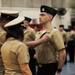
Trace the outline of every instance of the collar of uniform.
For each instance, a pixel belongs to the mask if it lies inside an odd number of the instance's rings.
[[[30,30],[31,27],[29,25],[27,30]]]
[[[28,28],[23,32],[26,33],[27,33],[30,29],[29,25]]]
[[[26,31],[30,31],[30,27],[28,25],[28,29],[27,27]]]
[[[51,26],[45,30],[47,31],[45,32],[50,33],[53,28],[53,26]]]
[[[24,35],[27,31],[28,30],[24,30]]]
[[[14,40],[16,38],[11,37],[6,40]]]
[[[50,26],[49,28],[45,30],[45,32],[50,33],[53,28],[53,26]],[[42,30],[36,33],[41,34],[43,30]]]
[[[11,37],[7,39],[8,41],[12,40],[16,40],[21,41],[12,37]]]

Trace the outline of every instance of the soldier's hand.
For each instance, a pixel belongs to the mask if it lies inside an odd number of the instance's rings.
[[[60,73],[58,72],[56,72],[55,75],[61,75],[61,71]]]
[[[48,34],[44,34],[46,35],[42,35],[44,36],[41,38],[43,42],[48,42],[49,41],[49,37]]]

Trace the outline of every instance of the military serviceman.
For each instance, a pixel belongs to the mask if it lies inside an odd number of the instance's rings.
[[[23,43],[24,35],[24,27],[21,26],[22,22],[23,24],[24,18],[25,17],[19,17],[15,19],[5,25],[5,26],[8,30],[6,36],[6,42],[2,45],[1,50],[2,57],[5,69],[5,75],[32,75],[32,74],[29,67],[29,54],[27,46]]]
[[[24,25],[26,29],[25,28],[24,35],[24,43],[35,40],[35,36],[36,32],[34,29],[29,26],[30,22],[31,22],[31,18],[27,17],[25,17],[24,21]],[[34,58],[35,50],[33,48],[29,48],[30,59],[29,66],[31,70],[33,75],[37,74],[36,73],[36,68],[35,70],[36,63],[36,59]]]
[[[64,29],[64,25],[59,25],[59,30],[61,35],[62,35],[64,43],[66,50],[65,48],[67,54],[67,34],[65,30]],[[63,64],[67,64],[67,57],[66,55],[65,63]]]
[[[59,28],[59,30],[63,38],[64,44],[66,45],[67,38],[66,31],[64,29],[64,25],[60,25]]]
[[[42,27],[43,27],[41,31],[37,33],[36,38],[36,40],[34,41],[32,41],[25,44],[29,47],[36,47],[36,56],[39,66],[38,70],[37,75],[61,75],[62,67],[64,63],[66,54],[65,50],[65,46],[64,45],[62,36],[60,34],[59,30],[58,30],[53,27],[52,28],[51,22],[55,15],[56,15],[57,11],[53,8],[48,6],[42,5],[40,9],[40,15],[39,19],[40,21],[40,25],[42,25]]]
[[[68,29],[67,36],[68,46],[68,50],[69,58],[69,62],[74,62],[74,52],[75,40],[75,33],[73,29],[72,30],[72,26],[69,26]]]
[[[18,17],[19,11],[15,11],[5,10],[0,10],[1,15],[0,16],[0,50],[2,45],[5,41],[6,29],[4,27],[5,24],[17,17]],[[3,75],[4,71],[4,67],[2,61],[1,54],[1,50],[0,52],[0,75]]]

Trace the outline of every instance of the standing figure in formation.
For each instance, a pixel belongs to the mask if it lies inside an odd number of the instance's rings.
[[[40,15],[39,17],[40,25],[43,27],[42,30],[37,33],[35,41],[32,41],[25,44],[29,47],[37,47],[35,48],[36,50],[36,57],[39,65],[37,73],[37,75],[61,75],[62,67],[64,63],[66,54],[65,49],[65,48],[64,44],[63,39],[59,31],[60,30],[58,30],[53,27],[52,28],[51,22],[56,14],[57,12],[54,8],[44,5],[42,5],[40,9]]]
[[[67,34],[65,30],[64,29],[64,25],[59,25],[59,30],[61,35],[62,35],[64,43],[66,50],[65,48],[66,52],[66,56],[65,63],[63,64],[67,64]]]
[[[68,47],[69,60],[69,62],[74,62],[74,52],[75,40],[75,33],[71,25],[70,27],[69,25],[67,35]]]
[[[31,22],[31,18],[27,17],[25,17],[24,22],[25,29],[24,34],[24,43],[35,40],[35,36],[36,32],[34,29],[29,26],[30,22]],[[36,59],[34,58],[35,52],[36,51],[32,48],[29,48],[30,59],[29,66],[31,70],[33,75],[37,74],[36,73]]]

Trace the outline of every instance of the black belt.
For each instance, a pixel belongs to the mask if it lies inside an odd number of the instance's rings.
[[[51,65],[55,66],[53,65],[58,65],[58,63],[49,63],[47,64],[39,64],[38,63],[39,67],[48,66],[53,66]]]

